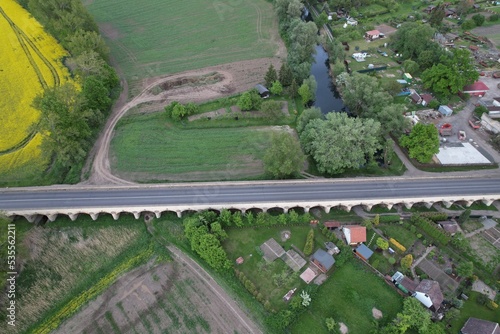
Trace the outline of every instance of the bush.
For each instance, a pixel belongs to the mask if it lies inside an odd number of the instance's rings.
[[[494,22],[498,21],[498,20],[500,17],[500,15],[498,14],[492,14],[488,19],[490,20],[488,21]]]
[[[406,248],[396,240],[394,238],[390,238],[389,241],[394,247],[402,253],[406,252]]]
[[[483,25],[485,20],[485,16],[480,14],[476,14],[472,16],[472,20],[473,20],[476,26],[478,26],[478,27]]]
[[[475,116],[476,116],[480,119],[483,113],[488,113],[488,109],[484,106],[482,105],[478,105],[480,106],[475,107],[474,112]]]
[[[498,303],[497,305],[494,301],[490,300],[487,304],[487,307],[491,309],[492,310],[496,310],[498,307]]]
[[[474,21],[472,20],[467,20],[462,23],[461,28],[464,30],[469,30],[473,29],[476,25]]]
[[[314,245],[314,230],[312,229],[308,232],[307,239],[304,248],[304,254],[307,256],[311,254],[312,254],[313,249]]]
[[[396,263],[396,259],[394,257],[390,257],[389,256],[388,261],[391,265],[394,265]]]
[[[443,221],[448,219],[448,214],[443,212],[426,212],[422,213],[419,213],[420,216],[423,217],[430,219],[430,220],[435,222],[439,221]]]
[[[484,294],[479,294],[476,299],[476,302],[480,305],[484,305],[488,302],[489,298]]]

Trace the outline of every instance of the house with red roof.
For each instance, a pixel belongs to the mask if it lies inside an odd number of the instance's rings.
[[[366,227],[357,225],[347,225],[349,226],[344,226],[343,231],[345,237],[348,245],[356,245],[363,242],[366,242]]]
[[[369,40],[373,40],[377,39],[381,37],[381,34],[379,30],[370,30],[372,31],[367,31],[365,34],[365,38]]]
[[[476,81],[476,82],[470,85],[465,86],[462,91],[462,93],[466,93],[471,95],[480,97],[484,96],[489,89],[488,86],[481,81]]]

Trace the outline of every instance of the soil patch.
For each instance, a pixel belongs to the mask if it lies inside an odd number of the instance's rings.
[[[382,312],[376,308],[374,308],[376,307],[372,308],[372,314],[375,319],[381,319],[383,316]]]
[[[154,266],[150,263],[142,266],[124,275],[103,294],[89,304],[75,316],[65,322],[53,333],[110,333],[114,332],[127,333],[166,333],[230,333],[234,332],[243,333],[261,332],[239,308],[227,303],[228,297],[222,289],[213,285],[195,272],[195,268],[180,260],[170,263]]]

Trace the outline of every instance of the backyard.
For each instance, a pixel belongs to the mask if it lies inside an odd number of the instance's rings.
[[[470,292],[468,300],[464,302],[463,308],[461,309],[458,317],[454,319],[451,323],[452,327],[449,329],[449,333],[458,333],[460,329],[465,323],[469,317],[475,317],[481,319],[498,322],[500,318],[500,308],[493,310],[489,309],[487,306],[478,304],[476,300],[479,295],[479,292]]]
[[[334,271],[327,281],[320,287],[308,310],[301,315],[292,327],[291,333],[327,333],[325,319],[331,317],[337,322],[344,322],[350,333],[368,333],[375,328],[375,320],[372,314],[372,308],[378,308],[382,313],[383,317],[379,322],[384,323],[391,320],[401,309],[403,298],[382,279],[371,272],[360,262],[354,259]]]
[[[137,92],[138,85],[141,79],[232,62],[273,56],[278,48],[277,24],[271,3],[263,0],[257,0],[249,2],[210,2],[198,0],[187,2],[168,0],[153,0],[146,3],[128,0],[112,0],[108,1],[84,1],[84,3],[97,22],[104,37],[111,50],[111,55],[125,74],[128,81],[132,83],[131,95]]]

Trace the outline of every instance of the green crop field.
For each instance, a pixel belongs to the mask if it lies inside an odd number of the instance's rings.
[[[238,1],[205,1],[201,0],[185,1],[163,0],[136,1],[130,0],[109,0],[105,1],[86,1],[88,9],[97,22],[111,50],[111,54],[131,83],[139,79],[173,73],[231,62],[273,56],[277,48],[276,43],[272,42],[273,34],[277,34],[276,24],[272,4],[264,0]]]
[[[241,179],[260,176],[264,172],[261,160],[270,143],[272,130],[264,128],[247,127],[225,128],[184,129],[181,124],[177,125],[168,122],[163,114],[158,113],[153,115],[127,117],[118,124],[115,135],[111,144],[113,171],[125,177],[144,182],[152,180],[172,180],[176,181]]]

